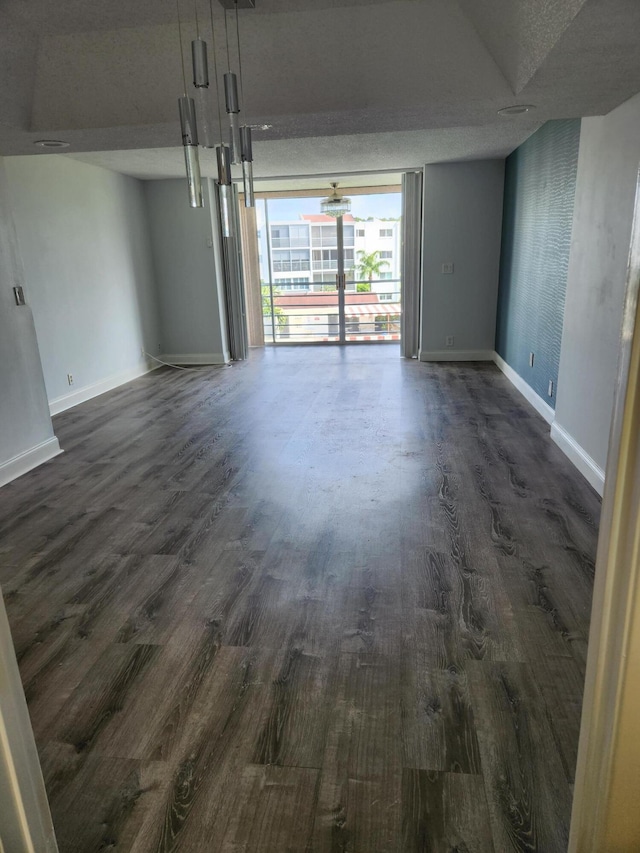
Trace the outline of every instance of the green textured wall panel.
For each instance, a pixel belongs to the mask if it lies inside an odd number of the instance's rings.
[[[547,397],[549,380],[557,387],[569,253],[570,249],[580,130],[580,119],[549,121],[507,158],[506,166],[501,261],[496,338],[496,352],[545,400],[554,408],[556,396]],[[529,352],[535,353],[533,368],[529,366]]]

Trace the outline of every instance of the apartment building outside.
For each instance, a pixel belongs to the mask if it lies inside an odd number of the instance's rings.
[[[337,231],[335,219],[321,214],[302,214],[296,219],[271,222],[259,232],[261,268],[261,280],[267,284],[270,280],[279,294],[295,292],[323,292],[330,285],[335,285],[338,263]],[[380,259],[386,262],[378,277],[371,281],[371,292],[380,294],[380,301],[395,299],[394,294],[399,293],[400,272],[401,224],[397,219],[357,219],[348,214],[344,219],[344,250],[347,291],[357,291],[356,270],[361,251],[367,254],[378,251]]]

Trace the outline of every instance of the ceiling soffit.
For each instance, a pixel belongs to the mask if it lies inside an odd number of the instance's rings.
[[[429,149],[440,155],[438,132],[446,132],[461,156],[483,155],[487,150],[502,150],[548,119],[607,113],[640,89],[640,2],[636,0],[346,0],[258,0],[257,10],[240,12],[246,99],[243,112],[245,122],[273,124],[273,130],[255,136],[266,141],[368,136],[431,131]],[[33,141],[46,135],[66,139],[76,151],[172,147],[180,137],[175,102],[182,90],[174,0],[109,0],[61,0],[53,7],[49,0],[4,0],[0,8],[0,70],[6,83],[0,92],[0,154],[34,153]],[[499,108],[518,101],[538,105],[526,126],[521,118],[504,121],[495,114]],[[191,1],[180,0],[185,12],[184,51],[195,34]],[[225,58],[222,7],[214,0],[218,56]],[[209,5],[199,0],[202,13]],[[333,54],[340,62],[326,61]]]
[[[521,93],[558,42],[561,37],[587,0],[457,0],[460,6],[474,26],[480,37],[512,88],[514,94]]]
[[[413,127],[438,127],[482,123],[495,118],[494,104],[501,104],[510,94],[509,86],[468,20],[452,0],[430,0],[429,4],[399,0],[392,2],[259,16],[247,11],[241,21],[245,102],[243,112],[251,121],[267,119],[276,126],[282,118],[288,126],[287,134],[318,135],[335,125],[334,132],[366,132],[395,127],[396,114],[405,114]],[[41,41],[32,117],[32,130],[57,130],[175,122],[175,101],[182,89],[177,27],[171,24],[116,30],[45,36]],[[188,21],[182,26],[186,54],[196,28]],[[217,56],[225,58],[224,31],[218,27]],[[390,113],[390,127],[378,125]],[[329,55],[340,56],[340,62],[326,62]]]

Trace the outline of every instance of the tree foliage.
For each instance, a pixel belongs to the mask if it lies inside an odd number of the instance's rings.
[[[357,278],[366,279],[370,284],[374,277],[379,278],[383,268],[391,265],[387,260],[381,259],[379,250],[369,253],[359,250],[358,253],[358,259],[355,269]]]

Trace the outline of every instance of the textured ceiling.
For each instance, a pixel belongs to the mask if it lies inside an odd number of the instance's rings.
[[[421,167],[426,163],[457,161],[468,159],[504,157],[518,145],[523,138],[536,128],[534,123],[511,122],[502,127],[463,128],[322,137],[307,137],[284,140],[258,141],[254,144],[254,168],[257,179],[293,175],[352,175],[364,171],[408,170]],[[79,160],[143,179],[184,176],[184,155],[181,147],[145,150],[93,152],[67,155]],[[217,173],[213,151],[200,149],[201,170],[205,176],[215,177]],[[234,175],[239,178],[239,172],[234,166]]]
[[[547,119],[605,113],[640,90],[640,0],[257,0],[257,9],[239,12],[245,95],[243,121],[274,125],[256,144],[256,166],[264,174],[318,173],[336,167],[367,169],[396,168],[441,160],[505,155]],[[0,91],[0,155],[35,153],[34,140],[51,137],[69,141],[72,153],[174,148],[180,139],[176,103],[182,87],[175,0],[57,0],[4,0],[0,6],[0,75],[5,84]],[[149,155],[122,154],[122,170],[157,175],[176,161],[176,154],[153,151]],[[195,32],[194,0],[180,0],[185,55]],[[226,65],[223,9],[213,0],[218,58]],[[499,108],[520,101],[537,107],[523,119],[497,117]],[[203,37],[210,39],[208,0],[196,0]],[[210,105],[215,113],[215,90],[210,89]],[[101,156],[116,168],[116,155]]]

